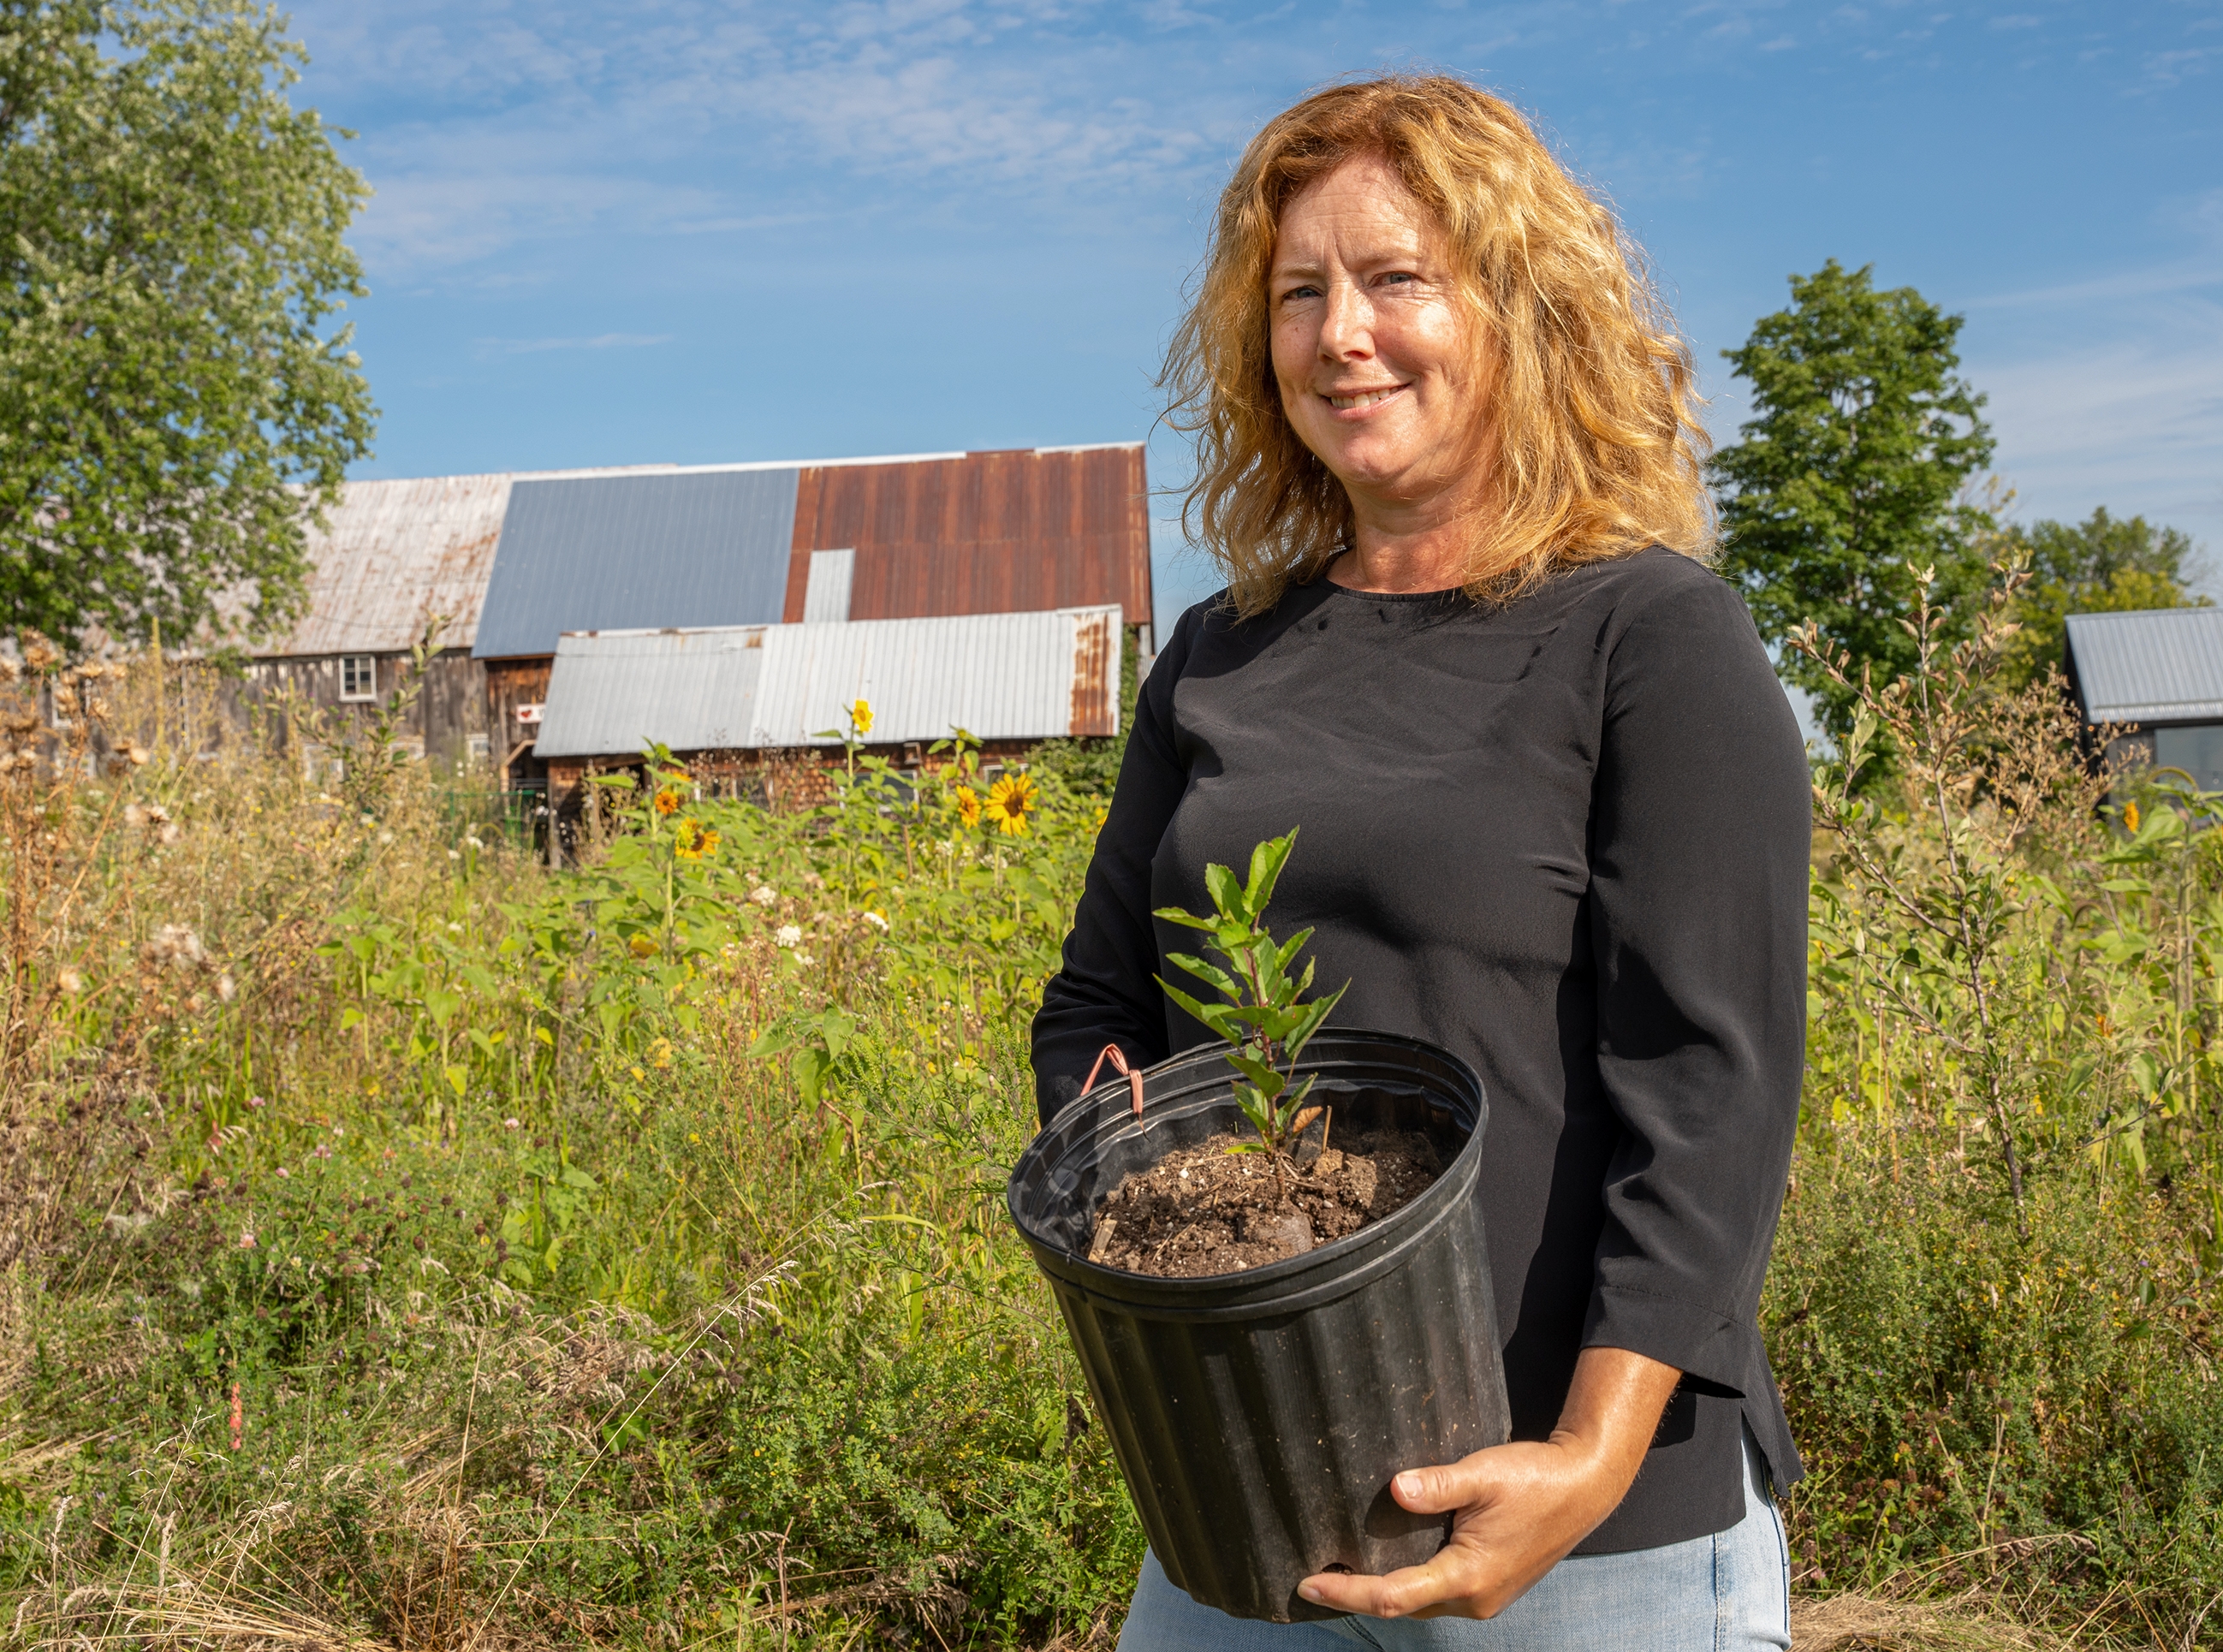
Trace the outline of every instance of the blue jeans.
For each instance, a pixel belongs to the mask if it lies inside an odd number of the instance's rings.
[[[1358,1617],[1288,1625],[1235,1618],[1197,1603],[1170,1583],[1154,1556],[1147,1556],[1118,1644],[1119,1652],[1349,1652],[1354,1647],[1397,1652],[1552,1652],[1609,1648],[1612,1652],[1754,1652],[1789,1649],[1787,1548],[1785,1532],[1749,1431],[1745,1435],[1746,1516],[1722,1534],[1644,1550],[1565,1559],[1494,1619],[1379,1619]]]

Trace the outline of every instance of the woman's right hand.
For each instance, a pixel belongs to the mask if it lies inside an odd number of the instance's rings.
[[[1415,1514],[1453,1514],[1452,1534],[1443,1549],[1427,1563],[1382,1576],[1324,1573],[1305,1579],[1298,1592],[1309,1602],[1345,1612],[1375,1617],[1494,1617],[1536,1583],[1617,1507],[1636,1476],[1681,1372],[1644,1356],[1621,1349],[1590,1348],[1580,1355],[1559,1425],[1546,1441],[1517,1441],[1477,1452],[1454,1464],[1403,1471],[1392,1481],[1392,1496]]]

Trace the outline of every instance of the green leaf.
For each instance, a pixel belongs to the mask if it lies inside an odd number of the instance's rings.
[[[1223,921],[1233,917],[1247,920],[1250,917],[1244,901],[1242,890],[1231,868],[1215,863],[1206,865],[1206,878],[1207,892]]]
[[[1219,919],[1199,917],[1178,908],[1156,909],[1154,917],[1187,927],[1208,932],[1216,930],[1219,926]]]
[[[1243,996],[1241,983],[1224,969],[1190,955],[1181,953],[1167,953],[1167,961],[1204,980],[1226,995],[1230,999],[1239,1001]]]
[[[824,1042],[830,1058],[839,1060],[856,1031],[857,1023],[854,1018],[838,1010],[828,1010],[817,1018],[817,1030]]]
[[[1298,1025],[1288,1034],[1286,1042],[1289,1059],[1294,1061],[1317,1032],[1347,991],[1350,982],[1332,993],[1306,1006]]]
[[[1298,831],[1294,828],[1283,836],[1262,842],[1253,849],[1242,906],[1245,916],[1255,922],[1269,905],[1279,877],[1293,849]]]
[[[1168,997],[1177,1006],[1223,1037],[1233,1042],[1239,1039],[1244,1024],[1234,1006],[1219,1004],[1205,1004],[1167,983],[1159,976],[1159,983]]]
[[[1247,1077],[1263,1095],[1269,1098],[1279,1096],[1288,1083],[1286,1076],[1267,1062],[1238,1049],[1230,1052],[1226,1058],[1232,1066]]]

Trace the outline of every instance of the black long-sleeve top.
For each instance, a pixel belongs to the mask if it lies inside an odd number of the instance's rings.
[[[1489,1105],[1480,1182],[1515,1439],[1546,1438],[1562,1409],[1579,1350],[1598,1345],[1640,1352],[1686,1373],[1625,1502],[1576,1552],[1640,1549],[1723,1531],[1742,1516],[1740,1417],[1749,1422],[1779,1486],[1801,1472],[1755,1321],[1797,1120],[1804,1050],[1810,779],[1795,719],[1738,595],[1697,562],[1658,548],[1565,572],[1510,605],[1478,605],[1461,594],[1380,596],[1315,580],[1247,621],[1215,599],[1187,612],[1143,684],[1126,754],[1061,962],[1033,1026],[1033,1058],[1043,1120],[1071,1099],[1105,1044],[1152,1062],[1213,1036],[1170,1004],[1153,979],[1182,933],[1150,916],[1160,906],[1207,911],[1206,863],[1243,867],[1258,841],[1302,828],[1267,916],[1276,935],[1312,925],[1321,988],[1351,982],[1333,1024],[1411,1034],[1452,1050],[1482,1074]]]

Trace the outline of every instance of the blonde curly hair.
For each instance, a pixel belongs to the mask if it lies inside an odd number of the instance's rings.
[[[1168,423],[1197,437],[1200,468],[1184,498],[1183,526],[1220,564],[1239,615],[1269,609],[1291,583],[1312,580],[1352,543],[1352,507],[1341,484],[1288,425],[1269,356],[1268,282],[1282,211],[1307,186],[1354,157],[1380,157],[1439,224],[1466,298],[1483,325],[1472,330],[1489,374],[1493,508],[1468,552],[1465,587],[1479,599],[1508,600],[1559,569],[1662,545],[1698,558],[1713,552],[1716,526],[1701,470],[1711,445],[1700,422],[1691,353],[1608,209],[1570,176],[1510,105],[1458,78],[1436,75],[1384,77],[1320,90],[1270,122],[1249,145],[1223,195],[1194,299],[1170,344],[1159,382],[1169,391]]]

